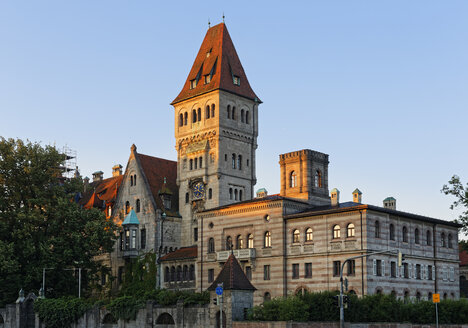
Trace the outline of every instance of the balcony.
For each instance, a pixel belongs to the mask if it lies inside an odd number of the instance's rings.
[[[239,261],[246,260],[254,259],[256,254],[255,249],[256,248],[251,248],[247,249],[237,249],[232,251],[234,255]],[[231,250],[229,250],[225,251],[217,252],[217,261],[226,261],[231,253]]]
[[[137,258],[139,253],[137,249],[126,249],[128,250],[123,250],[123,257],[126,258]]]

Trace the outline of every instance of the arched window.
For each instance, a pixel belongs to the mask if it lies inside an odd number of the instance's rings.
[[[203,166],[203,158],[201,157],[199,157],[199,168],[202,168]]]
[[[294,229],[292,237],[293,243],[299,243],[300,241],[300,233],[298,229]]]
[[[184,125],[187,125],[188,123],[188,114],[186,111],[184,114]]]
[[[350,237],[355,237],[355,225],[353,223],[349,223],[347,227],[347,235],[348,239]]]
[[[426,233],[426,244],[429,246],[433,245],[432,244],[432,234],[430,230],[427,230]]]
[[[169,267],[165,267],[165,272],[164,281],[167,282],[170,280],[170,271]]]
[[[197,113],[195,109],[193,109],[192,112],[192,123],[195,123],[197,120]]]
[[[125,212],[127,215],[130,211],[130,204],[128,200],[125,204]]]
[[[211,199],[212,199],[212,190],[213,189],[209,188],[208,193],[208,198]]]
[[[109,218],[112,214],[112,206],[108,206],[108,214],[107,212],[108,216]]]
[[[253,236],[254,235],[250,234],[248,236],[248,248],[254,248],[254,241]]]
[[[297,186],[297,176],[295,171],[292,171],[290,174],[290,188],[293,188]]]
[[[229,188],[229,199],[232,200],[233,198],[233,192],[232,188]]]
[[[139,213],[140,211],[140,199],[137,199],[136,202],[136,212]]]
[[[197,169],[198,165],[198,158],[195,158],[194,161],[194,169]]]
[[[205,115],[206,119],[209,119],[210,117],[210,107],[208,104],[206,107]]]
[[[395,240],[395,228],[393,224],[390,224],[389,231],[389,239],[391,240]]]
[[[198,114],[198,121],[201,121],[201,108],[198,108],[197,112]]]
[[[236,188],[234,191],[234,196],[235,200],[238,200],[238,191]]]
[[[243,191],[241,190],[239,190],[239,201],[242,201],[243,199]]]
[[[133,180],[133,185],[136,186],[137,182],[137,178],[136,174],[132,177],[134,177]]]
[[[404,226],[402,230],[402,236],[403,242],[408,242],[408,230],[406,226]]]
[[[188,267],[189,266],[185,265],[183,267],[183,272],[182,279],[183,281],[187,281],[188,279]]]
[[[264,247],[266,248],[271,247],[271,233],[272,232],[269,231],[265,232],[264,237]]]
[[[130,178],[130,186],[133,186],[133,175],[131,175]]]
[[[215,243],[214,238],[210,238],[208,242],[208,253],[214,253],[215,251]]]
[[[414,232],[415,244],[419,244],[420,242],[420,235],[419,230],[417,227]]]
[[[173,265],[171,268],[171,277],[170,281],[172,282],[175,281],[176,277],[175,276],[175,268]]]
[[[177,266],[177,281],[182,281],[182,268],[181,266]]]
[[[442,234],[441,232],[441,247],[446,247],[445,235],[444,231]]]
[[[243,108],[241,111],[241,122],[244,123],[245,119],[245,112]]]
[[[179,127],[183,126],[183,114],[180,114],[179,117]]]
[[[189,169],[192,170],[193,170],[193,159],[190,159],[189,162]]]
[[[235,120],[236,120],[236,108],[234,105],[232,108],[232,119]]]
[[[379,221],[375,221],[375,238],[380,238],[380,225]]]
[[[230,119],[231,117],[231,113],[230,115],[231,111],[231,108],[229,104],[227,107],[227,118]]]
[[[341,238],[340,237],[340,226],[338,225],[334,225],[333,228],[333,239]]]
[[[448,234],[448,248],[453,248],[452,239],[452,234]]]
[[[246,120],[246,124],[249,124],[250,118],[250,116],[249,111],[246,111],[246,115],[245,120]]]
[[[236,239],[236,249],[242,249],[244,248],[242,235],[238,235]]]
[[[237,160],[237,166],[240,171],[242,168],[242,155],[238,155]]]
[[[189,280],[191,281],[195,280],[195,267],[192,263],[189,268]]]
[[[306,231],[305,236],[305,240],[308,241],[312,241],[313,239],[313,232],[312,228],[307,228]]]
[[[228,236],[226,239],[226,250],[231,250],[233,246],[232,244],[232,240],[231,236]]]
[[[189,193],[186,193],[185,196],[185,203],[189,203]]]
[[[265,292],[264,297],[264,302],[270,301],[271,299],[271,294],[269,292]]]
[[[321,173],[318,169],[315,173],[314,179],[314,183],[315,187],[322,187],[322,178]]]
[[[212,104],[211,107],[211,117],[214,118],[215,116],[215,104]]]
[[[235,169],[236,167],[236,154],[232,154],[232,168]]]

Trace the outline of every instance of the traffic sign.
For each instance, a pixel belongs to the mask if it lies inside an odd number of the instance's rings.
[[[216,290],[215,289],[217,295],[222,295],[223,293],[223,287],[217,287]]]
[[[432,295],[433,304],[434,303],[440,303],[440,294],[436,293]]]

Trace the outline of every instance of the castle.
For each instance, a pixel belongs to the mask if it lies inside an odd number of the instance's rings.
[[[346,259],[375,251],[400,250],[406,258],[402,266],[398,266],[395,254],[387,253],[350,261],[343,272],[349,291],[361,295],[380,293],[392,293],[399,297],[431,298],[432,293],[439,293],[445,298],[459,298],[458,265],[458,225],[450,222],[399,211],[394,198],[386,198],[382,207],[362,204],[362,193],[356,188],[351,202],[340,202],[340,192],[336,189],[329,191],[328,180],[329,155],[306,149],[279,155],[281,189],[279,194],[269,195],[263,188],[254,193],[258,128],[258,108],[262,102],[251,88],[225,24],[209,28],[181,91],[173,101],[174,113],[175,145],[177,152],[177,162],[140,154],[134,144],[125,171],[118,165],[113,168],[113,177],[104,180],[100,171],[93,174],[93,181],[86,180],[82,203],[85,207],[100,207],[111,218],[123,226],[123,230],[113,252],[99,258],[110,267],[117,278],[113,286],[117,288],[124,274],[125,262],[150,250],[158,254],[158,287],[203,291],[212,283],[231,253],[238,259],[245,274],[255,287],[254,303],[258,304],[268,299],[300,292],[339,289],[341,265]],[[107,276],[102,275],[102,285],[109,283]]]

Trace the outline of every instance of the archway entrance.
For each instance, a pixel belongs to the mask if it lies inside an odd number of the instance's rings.
[[[109,313],[105,315],[102,321],[102,328],[117,328],[117,321],[111,313]]]
[[[161,328],[170,328],[174,326],[175,324],[173,317],[168,313],[166,312],[159,315],[156,321],[156,327]]]

